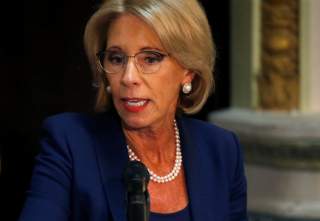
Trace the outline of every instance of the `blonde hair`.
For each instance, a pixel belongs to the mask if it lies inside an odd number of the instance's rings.
[[[106,43],[107,32],[111,22],[123,13],[130,13],[140,18],[150,25],[158,35],[163,46],[167,52],[171,55],[185,68],[194,72],[195,76],[192,82],[193,89],[190,94],[186,95],[181,93],[178,106],[182,111],[189,114],[198,112],[203,106],[214,87],[213,71],[216,53],[208,21],[204,12],[197,0],[106,0],[92,16],[87,24],[84,35],[84,43],[86,52],[94,75],[94,79],[98,86],[95,109],[97,111],[104,111],[110,102],[110,98],[107,94],[105,88],[107,85],[106,78],[98,64],[96,53],[103,49]]]

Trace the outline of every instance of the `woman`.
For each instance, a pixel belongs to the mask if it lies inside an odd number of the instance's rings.
[[[145,164],[152,176],[148,187],[151,203],[151,211],[150,220],[192,220],[197,221],[212,220],[231,221],[246,220],[246,184],[240,147],[234,134],[210,124],[182,117],[179,113],[194,113],[201,109],[213,87],[214,48],[209,26],[205,14],[196,0],[106,0],[88,22],[85,32],[85,48],[93,70],[95,80],[99,86],[96,103],[96,110],[101,113],[94,116],[73,113],[61,114],[47,119],[44,124],[44,133],[41,141],[42,151],[38,157],[26,203],[20,221],[55,220],[111,220],[126,221],[125,189],[122,176],[129,160],[139,160]]]

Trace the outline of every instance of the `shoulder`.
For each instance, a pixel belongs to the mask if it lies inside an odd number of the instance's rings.
[[[191,132],[193,137],[201,137],[201,139],[211,140],[216,142],[223,141],[231,140],[235,139],[235,135],[233,132],[226,129],[218,126],[212,123],[199,120],[191,118],[183,117],[181,117],[181,123],[184,128],[190,132]]]
[[[50,116],[46,118],[43,122],[43,126],[46,127],[58,127],[60,128],[71,127],[74,125],[81,123],[88,123],[93,120],[93,116],[89,114],[84,113],[68,112],[64,112],[66,113],[62,113]]]
[[[99,113],[95,114],[85,113],[68,112],[66,113],[62,113],[48,117],[43,121],[41,129],[40,137],[49,137],[63,144],[69,143],[70,145],[79,146],[79,144],[86,144],[91,143],[93,139],[95,139],[96,135],[105,132],[110,129],[112,129],[115,122],[116,117],[112,118],[112,115],[105,113]]]
[[[115,128],[116,121],[112,119],[112,115],[104,113],[91,114],[87,113],[74,113],[69,112],[67,113],[62,113],[48,117],[43,122],[40,132],[40,136],[39,138],[41,150],[45,152],[55,152],[52,155],[60,156],[61,153],[74,164],[78,164],[80,165],[83,160],[90,160],[95,159],[95,155],[96,147],[99,147],[101,142],[106,145],[108,144],[105,140],[111,139],[110,138],[109,132]]]
[[[231,162],[236,162],[242,154],[242,150],[239,143],[238,139],[234,132],[218,126],[212,123],[190,118],[182,117],[181,120],[181,125],[183,129],[185,134],[188,138],[186,139],[191,139],[193,143],[201,149],[200,151],[204,152],[207,157],[213,157],[216,159],[217,157],[221,159],[225,162],[231,166]]]
[[[76,130],[81,129],[87,128],[88,129],[92,129],[98,126],[99,125],[103,125],[103,122],[109,120],[110,116],[105,113],[99,113],[95,114],[85,113],[70,112],[66,112],[47,117],[43,122],[42,127],[46,129],[64,131]]]

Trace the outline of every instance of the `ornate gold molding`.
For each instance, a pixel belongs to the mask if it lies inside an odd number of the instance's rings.
[[[299,0],[262,0],[262,71],[258,79],[258,84],[260,100],[260,108],[267,110],[288,110],[297,109],[299,105],[299,76],[298,45],[299,32],[298,28],[299,4]]]

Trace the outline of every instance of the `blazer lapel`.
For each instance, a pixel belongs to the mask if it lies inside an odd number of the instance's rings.
[[[111,113],[102,115],[98,120],[97,135],[97,140],[96,151],[102,179],[105,192],[106,198],[110,207],[111,213],[114,221],[126,221],[126,193],[124,184],[123,179],[123,173],[128,163],[128,156],[125,139],[118,116],[114,114],[109,117]]]
[[[181,137],[182,147],[183,162],[185,170],[187,187],[188,191],[189,199],[189,203],[191,210],[193,221],[204,221],[215,220],[215,212],[213,209],[212,202],[214,199],[215,195],[214,191],[216,190],[215,185],[211,180],[210,173],[213,171],[209,171],[207,164],[208,157],[203,150],[203,148],[192,135],[192,132],[190,128],[190,122],[187,122],[181,118],[178,118],[178,123]]]

